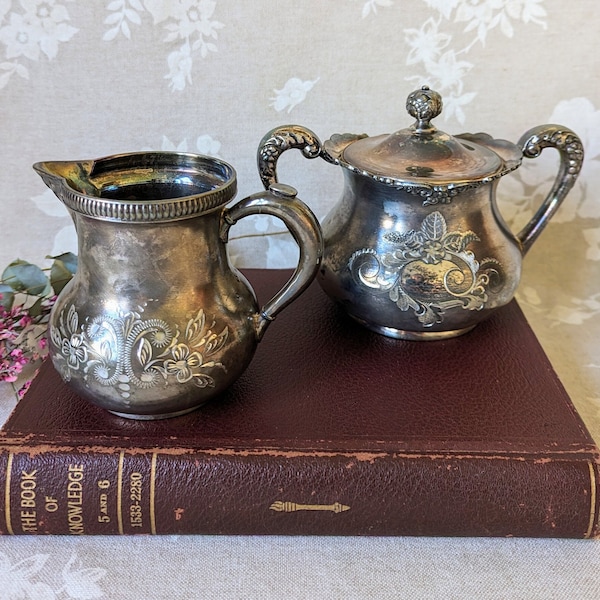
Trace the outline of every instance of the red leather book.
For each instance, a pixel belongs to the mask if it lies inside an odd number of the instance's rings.
[[[599,452],[515,301],[463,337],[435,342],[395,341],[370,332],[350,320],[314,285],[270,326],[248,370],[223,396],[187,416],[156,422],[124,420],[74,396],[47,362],[3,429],[0,441],[0,532],[7,534],[179,534],[282,534],[589,537],[599,536]],[[265,300],[289,273],[256,270],[247,274]]]

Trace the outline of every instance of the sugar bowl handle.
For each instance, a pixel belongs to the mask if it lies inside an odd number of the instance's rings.
[[[322,144],[317,135],[309,129],[298,125],[285,125],[271,130],[264,136],[259,145],[257,153],[257,160],[259,175],[266,189],[278,181],[276,172],[277,162],[282,153],[291,149],[299,149],[307,159],[319,157],[327,158],[322,152]]]
[[[517,235],[523,256],[528,251],[573,186],[580,172],[584,156],[583,146],[578,136],[568,128],[558,125],[547,124],[530,129],[522,136],[518,144],[526,158],[536,158],[541,154],[542,150],[549,147],[558,150],[560,157],[559,169],[551,190],[533,217]]]
[[[220,231],[220,237],[223,242],[227,242],[230,228],[241,218],[256,214],[267,214],[281,219],[288,229],[299,247],[299,260],[295,271],[282,289],[265,304],[255,316],[254,323],[257,340],[261,340],[267,327],[277,314],[287,306],[308,287],[316,275],[323,253],[323,240],[320,226],[317,219],[310,209],[300,199],[296,198],[296,190],[292,187],[284,184],[272,183],[267,191],[257,193],[245,198],[223,212]]]

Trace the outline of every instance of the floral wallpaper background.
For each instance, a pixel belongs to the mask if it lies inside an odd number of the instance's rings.
[[[188,0],[0,0],[0,263],[4,266],[17,257],[43,265],[46,256],[76,250],[76,235],[66,210],[30,168],[39,160],[84,159],[143,149],[179,150],[219,156],[238,170],[239,197],[261,190],[254,154],[261,138],[270,128],[287,123],[305,124],[325,140],[334,133],[389,133],[412,124],[404,108],[406,95],[425,83],[442,94],[445,108],[435,125],[452,134],[483,131],[515,142],[531,126],[552,122],[570,126],[583,140],[586,156],[580,180],[526,258],[518,299],[595,438],[600,439],[600,54],[597,32],[600,4],[595,0],[566,3],[560,0],[377,0],[294,1]],[[107,597],[106,568],[83,563],[77,555],[0,554],[0,582],[11,581],[11,573],[21,573],[6,597],[83,598]],[[230,257],[239,267],[291,267],[298,256],[292,239],[274,218],[249,216],[231,230]],[[539,159],[527,161],[499,184],[501,213],[516,232],[531,217],[549,189],[557,169],[557,156],[549,149]],[[338,199],[343,179],[339,168],[289,152],[279,162],[280,180],[296,187],[301,197],[321,220]],[[39,575],[53,559],[56,580],[42,582]]]

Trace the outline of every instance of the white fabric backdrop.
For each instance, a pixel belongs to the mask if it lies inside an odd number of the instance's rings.
[[[526,259],[518,299],[593,435],[600,440],[600,197],[600,57],[598,35],[600,4],[595,0],[414,0],[256,1],[228,0],[0,0],[0,269],[16,257],[42,264],[46,255],[76,250],[74,231],[67,213],[30,167],[37,160],[82,159],[141,149],[175,149],[216,155],[233,164],[239,173],[240,197],[261,189],[254,157],[259,139],[274,126],[294,122],[308,126],[326,140],[332,133],[390,133],[411,124],[403,106],[408,92],[426,83],[444,95],[445,108],[435,124],[451,133],[484,131],[515,142],[526,129],[545,122],[557,122],[575,129],[585,144],[586,162],[576,187]],[[0,598],[485,598],[599,598],[600,549],[596,542],[524,540],[185,538],[148,539],[0,538]],[[258,217],[247,219],[232,231],[231,256],[238,266],[290,267],[296,256],[293,243],[274,219]],[[542,199],[556,171],[556,158],[549,150],[541,159],[530,161],[500,183],[500,206],[507,221],[518,231]],[[280,160],[280,179],[298,188],[301,196],[321,219],[340,195],[342,174],[333,166],[289,153]],[[5,416],[16,401],[12,385],[0,385],[1,411]]]

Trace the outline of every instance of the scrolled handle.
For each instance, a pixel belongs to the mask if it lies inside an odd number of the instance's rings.
[[[317,135],[309,129],[298,125],[286,125],[271,130],[262,138],[257,151],[257,159],[259,175],[266,189],[278,182],[276,170],[277,162],[282,153],[291,149],[299,149],[306,158],[311,159],[322,155],[322,144]]]
[[[299,247],[299,261],[294,273],[280,291],[267,302],[255,316],[255,331],[258,341],[262,338],[267,327],[277,314],[287,306],[307,288],[314,278],[319,267],[323,253],[323,238],[318,220],[306,204],[296,197],[297,191],[292,187],[284,184],[272,183],[267,191],[257,193],[242,200],[223,212],[221,224],[220,236],[223,242],[227,242],[230,228],[240,219],[253,214],[266,214],[277,217],[283,221]]]
[[[578,136],[568,128],[558,125],[549,124],[539,126],[531,129],[522,136],[518,143],[525,157],[530,158],[537,158],[545,148],[555,148],[560,154],[560,163],[558,172],[551,189],[533,217],[517,235],[523,256],[528,251],[573,186],[581,170],[584,156],[583,146]]]

